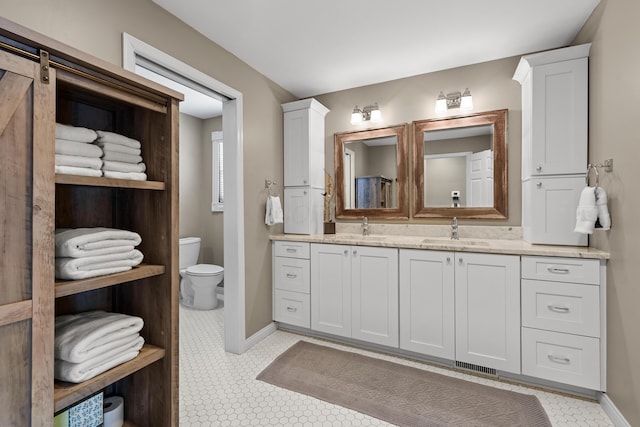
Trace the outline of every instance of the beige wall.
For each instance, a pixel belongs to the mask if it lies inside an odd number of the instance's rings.
[[[273,227],[273,231],[264,226],[264,208],[265,204],[264,179],[283,181],[283,125],[281,103],[295,100],[292,95],[248,66],[237,58],[163,10],[149,0],[67,0],[63,1],[35,0],[10,1],[2,0],[0,10],[4,17],[62,42],[117,65],[122,65],[122,32],[126,32],[207,74],[243,93],[244,109],[244,125],[243,129],[244,147],[245,255],[246,335],[250,336],[271,322],[271,253],[268,233],[282,231],[282,227]]]
[[[199,212],[196,208],[200,196],[198,192],[192,190],[198,188],[199,184],[200,178],[203,173],[199,160],[202,156],[202,122],[200,119],[181,113],[179,127],[179,212],[179,237],[200,236],[200,225]],[[202,248],[200,260],[202,263]]]
[[[636,0],[602,0],[573,44],[592,42],[590,59],[589,134],[589,162],[600,162],[610,158],[614,159],[613,173],[600,173],[600,184],[608,193],[612,227],[609,232],[597,231],[591,241],[592,246],[608,250],[611,254],[607,272],[607,334],[608,344],[607,365],[608,395],[631,425],[640,427],[640,288],[639,284],[640,270],[637,248],[640,237],[640,224],[637,219],[640,208],[639,188],[640,134],[637,129],[640,115],[638,104],[640,100],[640,51],[638,44],[640,33],[637,18],[640,14],[640,3]]]
[[[520,57],[513,57],[505,59],[416,76],[384,83],[320,95],[315,97],[331,111],[326,115],[325,138],[325,162],[327,171],[333,171],[333,138],[335,133],[365,129],[368,125],[350,125],[350,115],[355,105],[364,106],[378,101],[383,117],[383,122],[374,127],[382,127],[437,117],[434,111],[436,99],[440,91],[448,92],[461,91],[468,87],[473,95],[474,112],[508,109],[507,127],[509,200],[508,205],[509,218],[505,221],[463,221],[468,224],[513,225],[521,225],[521,180],[520,176],[521,154],[521,87],[512,77]],[[422,223],[441,223],[449,220],[440,220],[416,219],[409,222]],[[459,115],[459,109],[451,109],[449,115]],[[409,142],[413,139],[409,131]]]
[[[202,164],[203,168],[203,173],[197,193],[200,200],[198,208],[200,212],[200,232],[203,239],[201,252],[202,262],[224,266],[224,243],[223,236],[224,216],[223,212],[211,212],[212,192],[212,154],[211,131],[222,131],[222,116],[210,119],[202,121],[203,130],[202,139],[202,154],[199,160]]]

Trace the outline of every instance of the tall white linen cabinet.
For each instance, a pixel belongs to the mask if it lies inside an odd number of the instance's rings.
[[[513,77],[522,85],[522,216],[523,238],[530,243],[585,246],[589,244],[586,235],[573,232],[581,190],[584,188],[587,163],[588,137],[588,57],[591,44],[583,44],[522,57]]]
[[[0,213],[0,288],[0,412],[3,426],[51,426],[56,412],[75,405],[98,392],[124,397],[124,426],[131,427],[178,426],[178,104],[182,95],[0,17]],[[146,343],[136,358],[78,384],[54,380],[54,317],[73,313],[101,310],[139,316],[145,321],[140,332]],[[148,180],[142,181],[54,173],[55,122],[81,127],[112,131],[141,141]],[[143,239],[138,248],[144,255],[144,263],[128,271],[86,279],[68,281],[56,280],[54,272],[54,233],[56,228],[76,228],[81,227],[107,227],[136,231]]]
[[[329,110],[313,98],[282,104],[284,115],[284,232],[295,234],[323,234],[324,184],[325,180],[324,169],[324,142],[325,130],[324,119]]]

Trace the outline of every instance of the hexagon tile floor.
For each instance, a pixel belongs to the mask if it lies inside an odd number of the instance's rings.
[[[223,326],[224,312],[222,300],[219,308],[209,311],[197,311],[180,307],[180,395],[180,427],[247,426],[282,426],[323,427],[346,426],[389,426],[390,424],[363,414],[256,380],[256,376],[276,357],[300,339],[348,350],[496,387],[536,395],[545,409],[554,427],[614,426],[598,403],[477,377],[425,364],[370,352],[281,331],[277,331],[241,355],[224,353]]]

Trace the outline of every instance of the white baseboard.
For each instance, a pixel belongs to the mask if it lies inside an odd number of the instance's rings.
[[[245,340],[242,352],[245,352],[277,330],[276,323],[272,322],[266,326]]]
[[[606,393],[601,393],[599,399],[600,404],[605,413],[608,415],[615,427],[631,427],[631,426],[624,417]]]

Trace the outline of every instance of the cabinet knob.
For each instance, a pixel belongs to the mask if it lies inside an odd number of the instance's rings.
[[[539,165],[536,167],[536,171],[538,172],[541,172],[542,171],[542,167],[543,166]]]
[[[542,182],[537,182],[536,186],[538,187],[536,188],[541,188],[542,186]]]
[[[356,256],[357,254],[357,250],[353,250],[353,255]]]
[[[307,184],[307,180],[306,179],[302,181],[304,182],[302,183]]]
[[[451,262],[451,257],[448,256],[446,259],[446,262],[449,263]]]
[[[458,261],[460,262],[458,263],[462,265],[463,263],[463,259],[461,256]]]
[[[346,249],[345,248],[344,253],[345,256],[348,255],[348,250]]]

